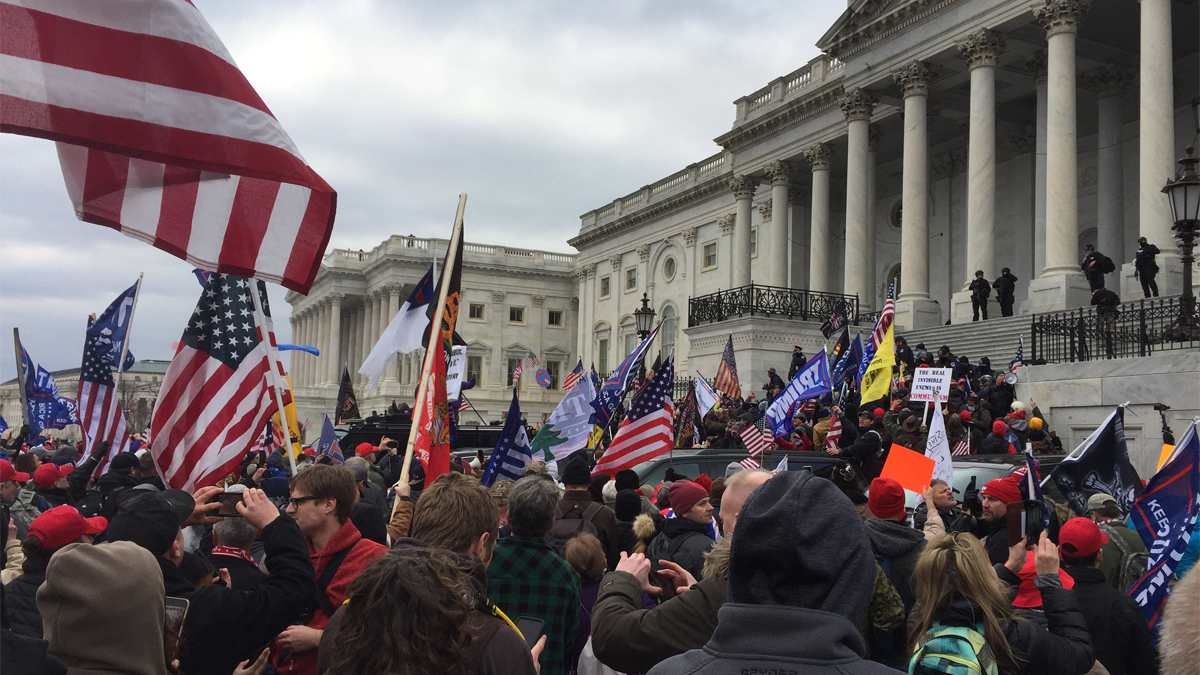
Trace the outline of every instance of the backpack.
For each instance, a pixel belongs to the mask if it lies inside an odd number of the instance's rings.
[[[974,628],[956,627],[936,623],[918,640],[907,671],[910,675],[944,674],[949,675],[998,675],[998,668],[994,655],[984,637],[982,624],[976,624]]]
[[[1121,552],[1121,560],[1118,566],[1117,578],[1109,583],[1116,583],[1116,589],[1122,592],[1126,591],[1136,583],[1148,570],[1148,552],[1135,552],[1112,526],[1104,524],[1099,527],[1107,536],[1110,542],[1115,544]]]
[[[872,660],[896,667],[903,667],[903,659],[907,653],[906,621],[896,628],[886,632],[871,625],[867,639]],[[890,559],[876,553],[875,558],[877,563],[899,595],[904,607],[904,616],[909,618],[915,601],[909,581],[898,574],[894,574]]]
[[[1111,258],[1103,254],[1097,254],[1097,267],[1101,273],[1106,274],[1111,273],[1115,271],[1115,264]]]
[[[76,505],[77,510],[86,518],[102,516],[110,520],[115,516],[119,506],[117,497],[114,491],[103,492],[96,489],[89,489]]]
[[[578,503],[573,504],[566,514],[562,512],[561,505],[556,506],[554,522],[546,538],[547,542],[561,555],[565,555],[565,547],[567,542],[580,534],[587,533],[599,538],[598,530],[591,521],[594,516],[602,508],[601,504],[593,502],[588,505],[586,509],[581,509]]]

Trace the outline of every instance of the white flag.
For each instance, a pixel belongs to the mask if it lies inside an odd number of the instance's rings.
[[[779,473],[788,471],[788,460],[787,455],[782,459],[772,473]]]
[[[531,454],[536,457],[538,452],[543,452],[548,463],[551,457],[556,460],[562,459],[575,451],[585,447],[592,431],[593,401],[597,395],[590,377],[582,377],[565,396],[531,441]]]
[[[924,454],[936,462],[932,476],[933,479],[940,479],[953,487],[953,466],[942,414],[939,410],[935,410],[929,427],[927,445]]]
[[[718,396],[706,380],[698,373],[694,383],[694,387],[700,420],[704,418],[710,410],[719,405],[720,400]]]
[[[368,393],[374,393],[379,381],[395,353],[406,354],[423,347],[424,334],[430,323],[427,313],[434,289],[433,282],[433,269],[431,268],[420,281],[384,331],[360,367],[358,372],[369,377]]]

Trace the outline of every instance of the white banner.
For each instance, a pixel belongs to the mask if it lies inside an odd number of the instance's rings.
[[[936,462],[931,478],[943,480],[953,488],[953,466],[943,416],[939,411],[935,411],[929,427],[927,445],[924,454]]]
[[[454,346],[452,350],[452,356],[448,367],[446,379],[447,401],[454,401],[459,398],[461,390],[466,374],[467,350],[466,346]]]
[[[950,368],[917,368],[914,372],[913,381],[909,397],[909,401],[930,402],[947,402],[952,371]]]

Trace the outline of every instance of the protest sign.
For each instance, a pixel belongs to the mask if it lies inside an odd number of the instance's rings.
[[[447,394],[448,400],[455,400],[459,397],[466,374],[467,350],[466,346],[453,346],[450,364],[447,370],[446,379]]]
[[[889,452],[887,460],[879,477],[895,479],[903,488],[919,494],[928,486],[932,478],[936,461],[922,454],[905,447],[893,444]]]
[[[953,369],[947,368],[917,368],[914,373],[912,386],[910,390],[909,400],[923,402],[947,402],[949,387]]]

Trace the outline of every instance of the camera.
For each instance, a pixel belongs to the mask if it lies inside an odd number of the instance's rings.
[[[1153,407],[1156,411],[1164,412],[1171,409],[1171,406],[1161,403],[1155,403]]]

